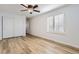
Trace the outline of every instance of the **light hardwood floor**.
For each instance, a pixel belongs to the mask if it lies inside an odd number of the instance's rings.
[[[65,46],[54,43],[56,42],[51,42],[44,39],[32,36],[27,35],[27,37],[21,37],[15,38],[5,39],[0,41],[0,53],[7,54],[49,54],[47,53],[52,54],[56,53],[55,54],[57,53],[58,54],[66,54],[79,53],[79,50],[75,50],[71,48],[69,48]]]

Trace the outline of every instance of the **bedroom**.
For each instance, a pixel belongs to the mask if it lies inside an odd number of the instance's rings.
[[[10,54],[40,54],[63,54],[64,52],[64,54],[68,53],[67,54],[71,53],[75,54],[73,53],[79,53],[79,25],[78,27],[79,21],[79,5],[77,4],[73,5],[75,4],[30,4],[32,5],[28,4],[0,4],[0,53],[7,54],[7,53]],[[38,11],[35,11],[36,10]]]

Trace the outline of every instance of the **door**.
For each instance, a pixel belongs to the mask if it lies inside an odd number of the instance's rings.
[[[12,16],[8,15],[10,16],[6,15],[8,16],[3,16],[3,38],[15,37],[20,36],[25,36],[26,34],[26,22],[25,17],[21,16]]]
[[[9,16],[3,16],[3,38],[13,37],[13,17]]]
[[[20,16],[16,16],[14,20],[14,35],[17,36],[25,36],[26,30],[26,24],[25,17]]]

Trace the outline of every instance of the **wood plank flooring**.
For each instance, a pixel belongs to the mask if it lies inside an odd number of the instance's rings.
[[[44,39],[31,36],[28,35],[27,37],[21,37],[15,38],[5,39],[0,41],[0,53],[3,54],[74,54],[75,52],[75,54],[79,53],[79,51],[77,50],[72,49],[58,44],[45,40]]]

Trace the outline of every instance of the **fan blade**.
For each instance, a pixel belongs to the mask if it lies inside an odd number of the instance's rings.
[[[37,8],[39,6],[37,5],[36,5],[32,8]]]
[[[33,11],[37,12],[41,12],[38,10],[33,10]]]
[[[25,7],[25,8],[29,8],[23,4],[19,4]]]
[[[28,11],[26,9],[24,10],[20,10],[23,11]]]

